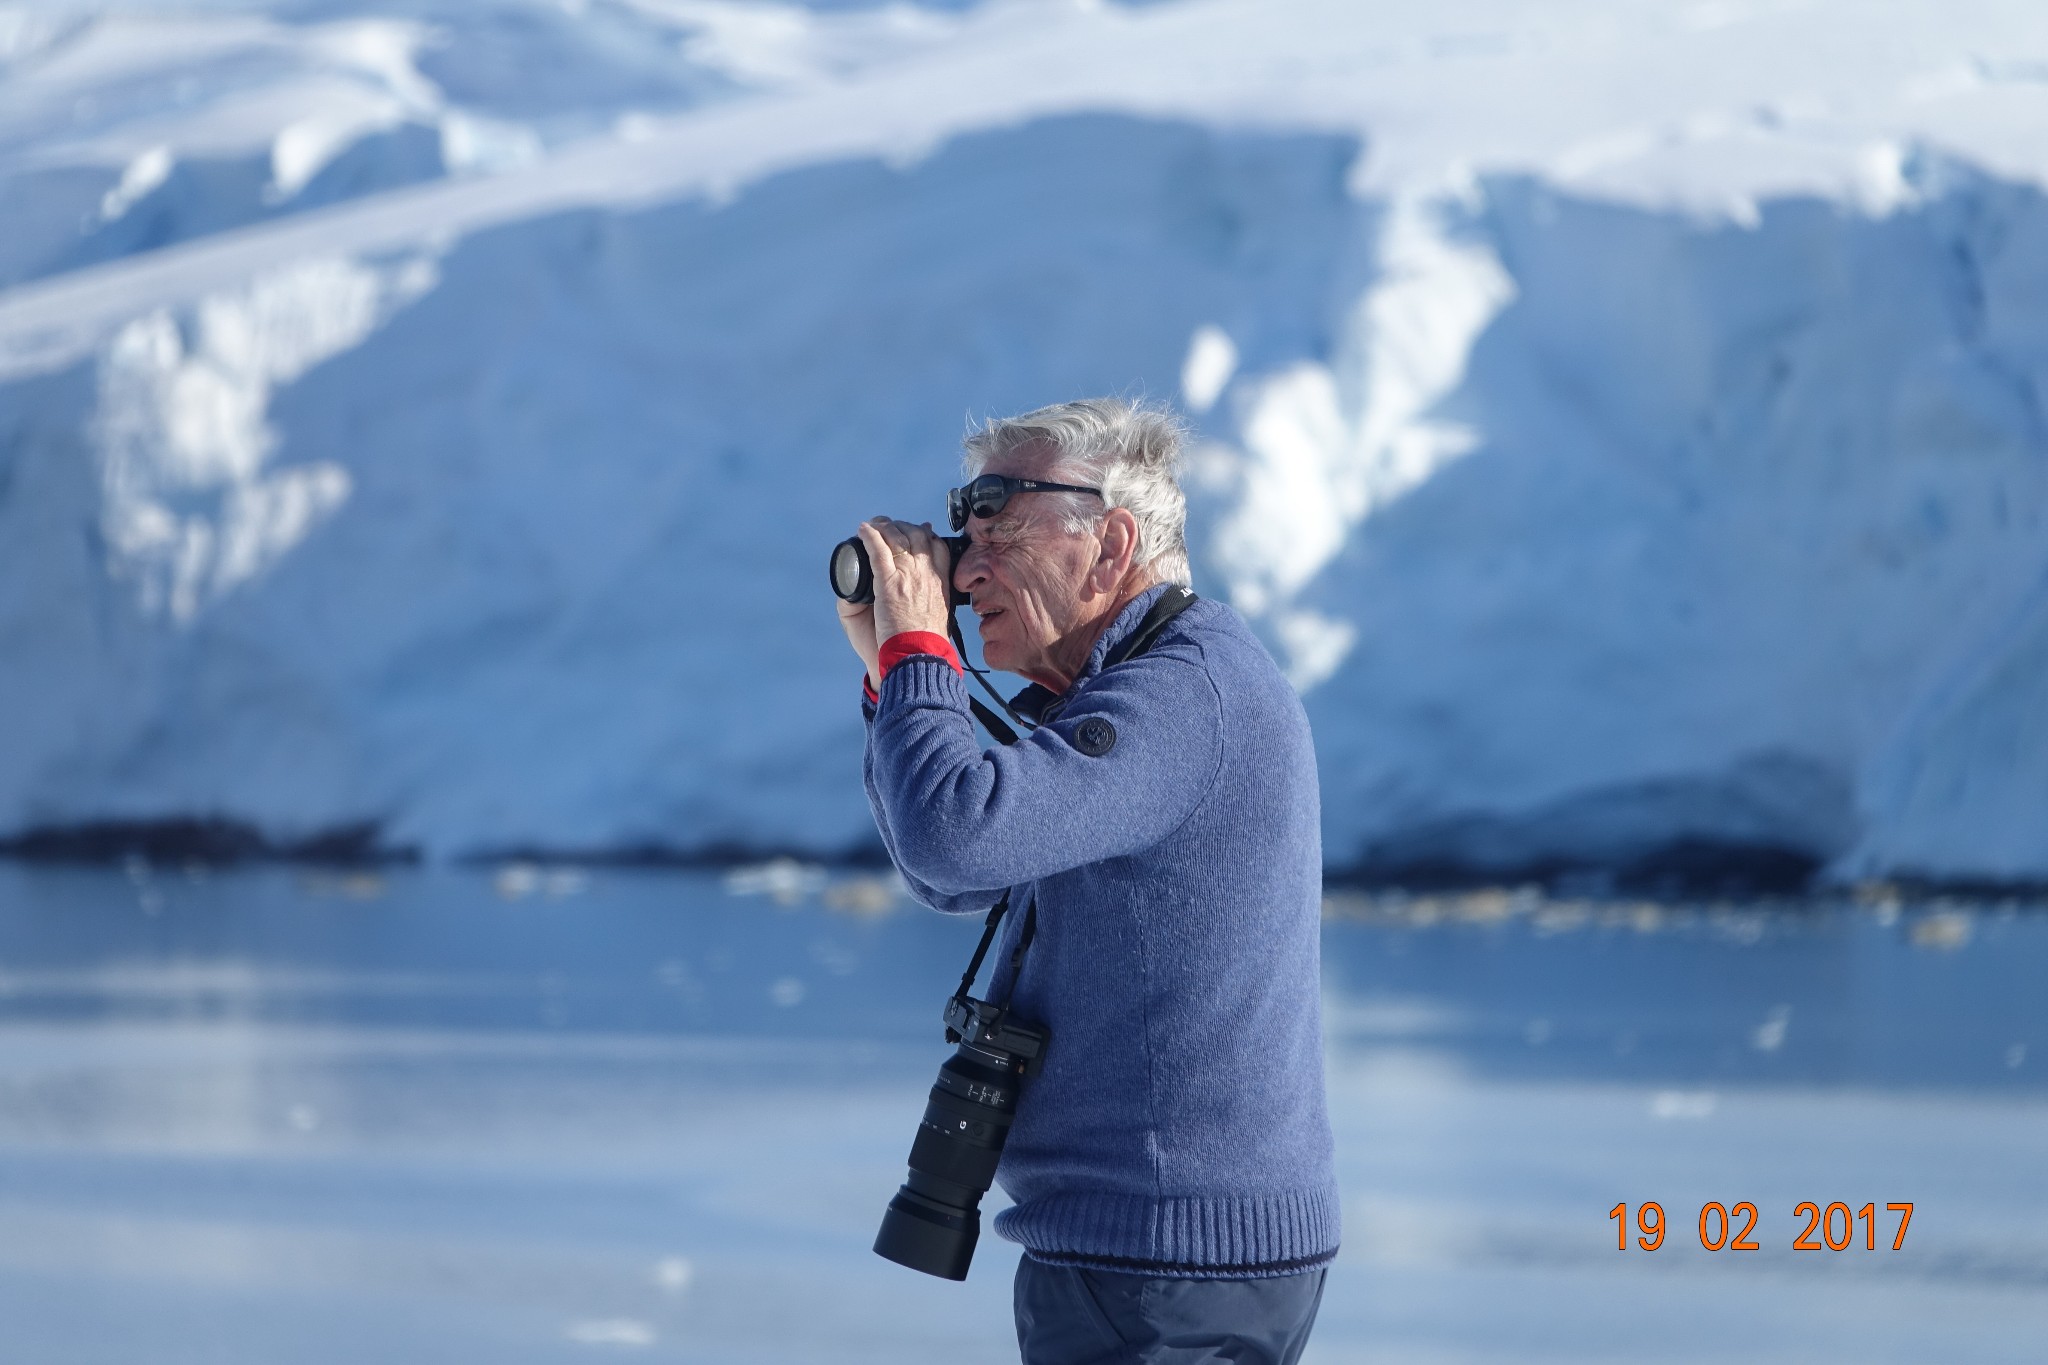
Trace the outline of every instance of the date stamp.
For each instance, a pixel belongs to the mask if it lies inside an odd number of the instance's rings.
[[[1794,1251],[1847,1251],[1860,1244],[1863,1250],[1876,1251],[1880,1243],[1880,1222],[1898,1218],[1888,1248],[1902,1251],[1915,1206],[1910,1202],[1886,1202],[1882,1216],[1873,1201],[1854,1209],[1845,1202],[1801,1201],[1793,1209],[1793,1219],[1804,1223],[1790,1243]],[[1763,1248],[1756,1235],[1760,1217],[1757,1204],[1745,1200],[1730,1206],[1712,1200],[1701,1207],[1696,1221],[1699,1246],[1708,1251],[1757,1251]],[[1644,1251],[1657,1251],[1665,1244],[1668,1223],[1664,1206],[1655,1200],[1635,1205],[1635,1246]],[[1607,1214],[1616,1224],[1617,1250],[1630,1250],[1630,1205],[1620,1201]]]

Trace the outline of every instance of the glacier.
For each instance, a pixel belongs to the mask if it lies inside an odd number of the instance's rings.
[[[872,856],[852,669],[822,588],[823,551],[864,514],[935,515],[969,421],[1089,392],[1176,400],[1198,430],[1189,473],[1197,586],[1246,613],[1302,690],[1318,739],[1330,867],[1373,879],[2048,880],[2048,526],[2048,158],[2030,134],[2048,108],[2048,20],[2024,4],[1688,5],[1462,3],[1411,16],[1320,0],[865,6],[490,3],[0,6],[0,831],[35,849],[69,831],[217,821],[278,845],[473,856]]]

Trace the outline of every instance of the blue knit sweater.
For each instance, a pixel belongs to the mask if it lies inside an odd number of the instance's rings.
[[[1104,671],[1103,658],[1135,628],[1164,588],[1144,592],[1117,616],[1066,693],[1046,707],[1047,723],[1017,746],[980,748],[963,679],[943,659],[916,655],[890,670],[869,713],[866,784],[884,841],[915,895],[943,912],[984,912],[1007,887],[1014,893],[989,994],[1001,999],[1012,942],[1035,895],[1038,925],[1013,994],[1017,1014],[1051,1031],[1043,1072],[1024,1085],[997,1179],[1015,1202],[994,1225],[1038,1260],[1204,1278],[1259,1278],[1320,1265],[1336,1254],[1340,1216],[1325,1103],[1319,1016],[1320,804],[1309,731],[1300,703],[1264,649],[1230,608],[1200,599],[1166,626],[1146,653]]]

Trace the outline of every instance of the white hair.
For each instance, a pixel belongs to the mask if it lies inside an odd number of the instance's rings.
[[[1044,451],[1053,463],[1044,478],[1102,489],[1101,501],[1087,494],[1036,494],[1060,501],[1064,528],[1075,533],[1096,530],[1109,508],[1125,507],[1136,521],[1139,539],[1134,563],[1149,570],[1153,581],[1192,586],[1185,540],[1186,502],[1178,479],[1186,430],[1180,419],[1164,408],[1110,397],[1055,404],[1017,417],[992,419],[965,439],[965,467],[969,479],[981,473],[989,462],[1034,446]]]

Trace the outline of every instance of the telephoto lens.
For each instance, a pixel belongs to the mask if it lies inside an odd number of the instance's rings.
[[[1004,1009],[958,995],[947,1006],[947,1024],[960,1039],[955,1054],[942,1064],[910,1152],[908,1178],[887,1207],[874,1247],[875,1253],[906,1267],[941,1278],[965,1280],[978,1239],[980,1198],[991,1186],[1017,1107],[1019,1081],[1037,1070],[1047,1038],[1046,1032],[1007,1020]]]
[[[857,537],[850,537],[836,544],[830,555],[828,573],[833,592],[842,599],[858,605],[874,601],[874,585],[872,567],[865,544]],[[957,564],[967,550],[969,539],[965,534],[938,538],[948,546],[952,563]],[[955,607],[966,604],[968,598],[948,581],[948,604]]]

